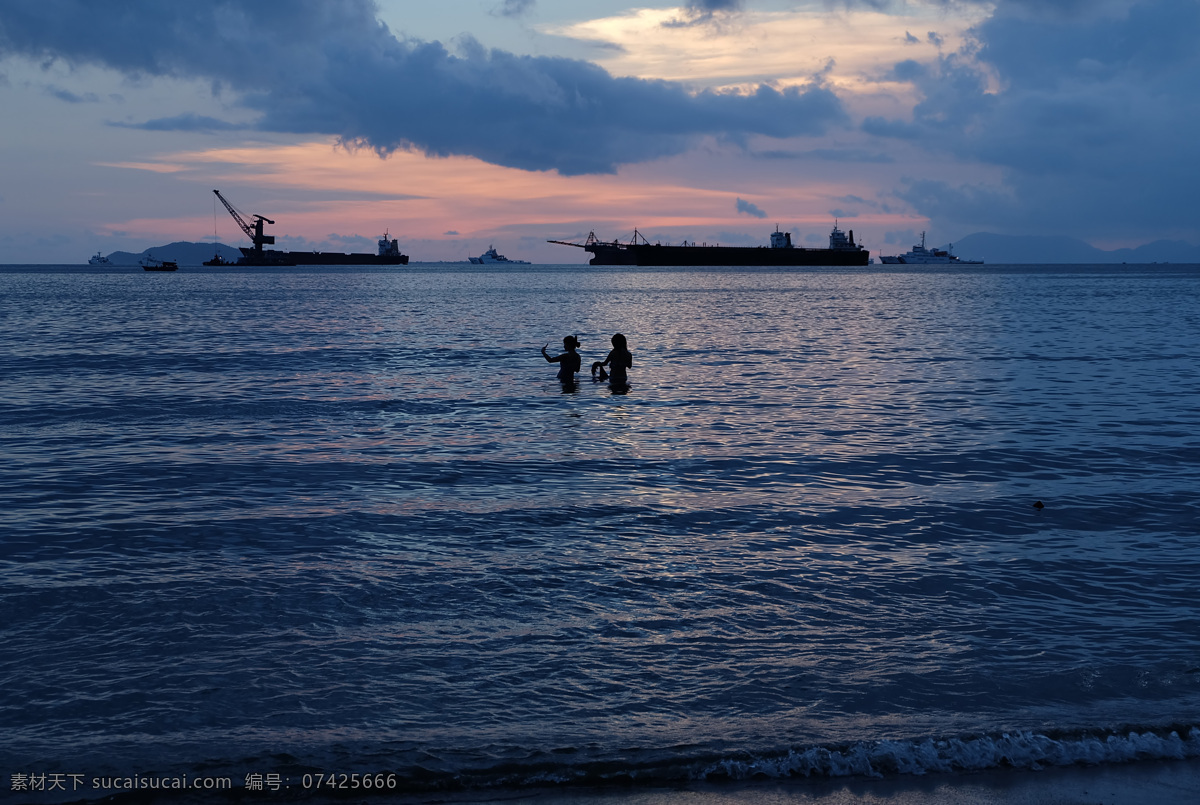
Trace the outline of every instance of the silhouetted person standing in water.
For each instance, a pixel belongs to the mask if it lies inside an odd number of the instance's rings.
[[[573,384],[575,380],[574,375],[580,370],[581,359],[576,351],[579,346],[578,339],[574,335],[564,337],[563,342],[565,352],[557,356],[550,356],[546,350],[546,345],[542,349],[542,355],[548,362],[560,364],[560,369],[557,375],[557,379],[564,384],[569,383]]]
[[[623,387],[628,385],[627,369],[632,368],[632,355],[627,346],[626,337],[620,333],[616,333],[611,340],[613,348],[604,361],[598,361],[593,363],[591,368],[594,379],[602,380],[608,377],[611,387]],[[605,365],[609,367],[609,371],[607,375],[604,370]],[[597,378],[597,369],[600,373]]]

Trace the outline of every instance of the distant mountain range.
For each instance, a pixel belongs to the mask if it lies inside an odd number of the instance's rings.
[[[109,260],[115,265],[136,266],[143,259],[151,256],[159,260],[173,260],[181,266],[199,266],[211,259],[218,253],[227,261],[233,262],[242,256],[237,248],[218,243],[173,242],[163,246],[150,248],[140,253],[117,251],[108,255]]]
[[[963,259],[982,260],[988,264],[1064,263],[1079,264],[1132,264],[1169,263],[1200,264],[1200,247],[1181,241],[1160,240],[1131,249],[1103,250],[1092,246],[1081,240],[1056,236],[1013,236],[988,233],[975,233],[953,242],[953,253]],[[906,248],[897,248],[896,254],[906,252]]]

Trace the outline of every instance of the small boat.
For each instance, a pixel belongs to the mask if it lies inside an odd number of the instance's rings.
[[[470,264],[497,264],[520,265],[530,265],[529,261],[517,260],[512,260],[502,255],[498,254],[496,249],[490,246],[488,250],[478,257],[469,257]]]
[[[177,271],[178,265],[176,261],[164,260],[159,260],[150,255],[139,262],[145,271]]]
[[[927,249],[925,245],[925,232],[921,232],[921,243],[913,246],[912,250],[902,255],[892,256],[879,256],[882,264],[957,265],[981,265],[984,261],[963,260],[951,253],[952,244],[948,245],[947,250],[933,249]]]
[[[98,251],[95,256],[89,258],[88,265],[97,266],[111,266],[114,264],[108,259],[110,258],[104,256]]]

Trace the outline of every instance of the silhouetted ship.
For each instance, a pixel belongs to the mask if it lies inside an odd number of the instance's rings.
[[[289,266],[312,265],[408,265],[409,257],[401,253],[396,239],[389,240],[386,234],[379,240],[378,254],[361,253],[307,252],[267,250],[240,247],[243,256],[237,260],[237,266]]]
[[[792,246],[790,233],[777,230],[770,235],[770,247],[751,247],[711,246],[685,242],[677,246],[650,243],[635,230],[633,239],[628,243],[599,241],[591,232],[584,244],[552,240],[547,242],[582,248],[593,254],[590,265],[674,266],[866,266],[870,258],[868,251],[855,243],[852,229],[847,236],[835,223],[829,238],[829,248],[805,248]]]
[[[948,245],[948,250],[932,249],[927,249],[925,245],[925,232],[921,232],[921,244],[914,245],[910,251],[902,255],[892,256],[879,256],[882,264],[938,265],[981,265],[984,261],[968,260],[963,260],[951,253],[952,244]]]
[[[174,271],[178,270],[178,265],[176,261],[166,260],[159,260],[154,258],[152,254],[148,254],[147,257],[139,261],[145,271]]]
[[[249,224],[215,188],[214,193],[226,208],[242,230],[252,241],[253,247],[239,247],[243,256],[237,260],[237,266],[288,266],[311,265],[408,265],[409,257],[401,253],[396,239],[389,239],[387,233],[379,240],[377,254],[359,253],[307,252],[291,252],[263,249],[263,245],[274,245],[275,237],[263,234],[264,223],[274,225],[274,221],[257,214],[253,215],[254,225]]]

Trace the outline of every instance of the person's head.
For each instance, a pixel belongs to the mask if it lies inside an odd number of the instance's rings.
[[[569,351],[577,349],[580,345],[578,340],[574,335],[570,335],[563,338],[564,348]]]
[[[627,348],[626,338],[622,333],[617,333],[612,336],[611,343],[615,348],[623,350]]]

